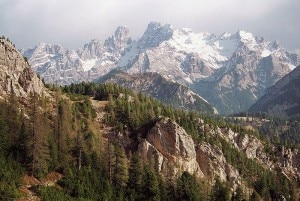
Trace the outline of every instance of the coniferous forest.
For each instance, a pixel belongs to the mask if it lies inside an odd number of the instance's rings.
[[[265,168],[254,159],[247,158],[246,154],[238,150],[219,136],[200,131],[197,119],[201,118],[206,123],[213,127],[228,128],[240,133],[244,132],[257,137],[266,144],[285,142],[285,146],[297,146],[299,136],[297,136],[298,123],[280,135],[276,136],[267,135],[275,123],[261,127],[261,133],[245,130],[237,123],[231,119],[217,116],[204,116],[198,113],[175,109],[154,99],[113,84],[80,83],[62,87],[50,85],[48,87],[51,92],[51,96],[41,96],[37,94],[32,94],[25,100],[12,95],[0,101],[0,200],[16,200],[22,197],[22,193],[19,189],[22,185],[22,179],[26,175],[41,179],[51,172],[61,173],[62,177],[54,186],[38,185],[32,186],[30,190],[43,200],[138,200],[253,200],[280,200],[282,195],[288,200],[296,200],[299,187],[299,181],[289,180],[281,171],[271,171]],[[240,186],[233,190],[229,184],[217,179],[210,183],[187,172],[183,172],[178,178],[169,177],[161,174],[157,168],[155,155],[151,161],[146,161],[136,154],[137,145],[146,137],[148,131],[162,116],[167,117],[177,122],[192,137],[195,142],[206,142],[220,148],[229,164],[238,170],[240,175],[244,178],[247,184],[253,191],[246,193]],[[98,112],[96,108],[104,109]],[[99,107],[92,105],[97,103]]]

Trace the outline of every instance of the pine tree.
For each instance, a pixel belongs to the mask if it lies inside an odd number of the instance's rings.
[[[124,148],[122,146],[118,145],[116,145],[114,150],[115,160],[113,168],[113,182],[116,187],[120,189],[126,186],[128,179],[128,164],[127,159]]]
[[[143,173],[143,169],[140,158],[137,154],[134,154],[130,162],[129,172],[128,189],[128,190],[132,195],[134,199],[134,200],[139,199],[140,199],[142,195],[141,194],[143,178],[142,177]]]
[[[241,188],[242,187],[238,187],[235,192],[234,191],[231,199],[233,201],[246,201],[245,195],[244,194]]]
[[[29,149],[29,153],[28,157],[31,161],[31,173],[35,174],[36,176],[40,176],[48,171],[48,162],[50,158],[50,153],[48,141],[48,137],[49,133],[48,120],[44,112],[44,108],[42,108],[42,101],[38,95],[34,93],[30,97],[30,103],[31,103],[29,111],[30,119],[30,127],[29,136],[24,136],[25,141],[27,139]]]
[[[212,201],[229,201],[230,199],[230,191],[226,184],[221,182],[221,181],[217,179],[214,186],[213,191],[212,197]]]
[[[59,163],[63,166],[68,166],[69,164],[70,159],[67,154],[70,148],[70,144],[68,144],[70,139],[70,135],[72,130],[71,127],[71,113],[72,115],[70,104],[67,100],[62,99],[58,102],[57,109],[57,114],[55,134],[57,142],[56,142],[58,146],[58,154]]]
[[[259,194],[255,191],[254,190],[250,197],[250,201],[259,201],[260,199]]]
[[[142,186],[142,190],[143,200],[159,200],[160,195],[159,194],[159,185],[158,181],[157,176],[154,170],[149,168],[148,166],[144,166],[144,170]]]
[[[199,184],[197,182],[195,177],[191,175],[187,172],[184,172],[178,180],[177,183],[177,188],[178,200],[190,201],[194,201],[203,200],[202,193],[202,191]]]

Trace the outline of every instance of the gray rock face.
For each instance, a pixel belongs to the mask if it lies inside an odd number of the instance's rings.
[[[129,34],[129,29],[126,27],[118,27],[116,30],[114,35],[106,40],[104,44],[105,47],[109,47],[111,52],[118,51],[121,53],[123,52],[127,45],[131,43],[132,42],[130,37]]]
[[[283,146],[277,146],[271,145],[272,152],[274,153],[275,161],[271,159],[272,157],[265,152],[265,147],[264,143],[257,138],[248,134],[243,134],[234,132],[230,129],[224,129],[216,128],[210,131],[212,135],[218,135],[237,149],[237,150],[246,154],[247,158],[255,160],[259,163],[264,167],[268,169],[273,171],[277,168],[281,169],[281,170],[287,178],[299,180],[300,178],[300,173],[299,171],[300,165],[299,161],[300,153],[298,149],[294,149],[292,150]]]
[[[195,146],[193,141],[191,137],[176,123],[170,119],[166,118],[162,118],[150,131],[147,137],[139,146],[139,150],[140,154],[149,160],[156,156],[157,164],[160,171],[166,173],[171,169],[174,172],[171,174],[177,177],[181,175],[185,171],[186,171],[192,174],[195,174],[200,177],[204,176],[200,169],[198,162],[197,164]]]
[[[196,53],[189,53],[181,64],[181,69],[186,73],[198,73],[206,77],[209,76],[211,76],[215,71],[211,68],[210,68],[204,64],[206,63],[201,59],[201,56]]]
[[[207,178],[208,181],[211,181],[217,177],[223,181],[229,181],[234,188],[243,183],[238,171],[227,162],[220,148],[205,142],[200,142],[199,144],[195,144],[191,137],[175,122],[167,118],[161,118],[150,131],[146,138],[139,146],[139,153],[144,159],[151,160],[155,159],[158,163],[158,169],[164,174],[170,174],[171,170],[174,177],[178,177],[185,171],[195,175],[201,178]]]
[[[213,146],[207,143],[203,142],[202,142],[197,145],[196,149],[197,155],[197,160],[199,164],[200,168],[203,172],[206,178],[218,178],[222,181],[228,181],[234,189],[238,186],[242,186],[242,179],[237,169],[236,169],[227,162],[222,152],[219,147]]]
[[[13,44],[5,39],[0,38],[0,97],[6,96],[12,93],[13,94],[20,97],[26,97],[32,93],[42,94],[46,91],[43,84],[41,81],[33,71],[23,57],[16,49]]]
[[[155,22],[150,22],[145,32],[141,38],[138,43],[138,47],[143,50],[146,50],[150,48],[153,48],[157,47],[163,42],[170,39],[171,38],[173,34],[173,30],[171,27],[171,25],[167,25],[169,24],[163,26],[159,23]]]
[[[260,98],[249,110],[249,112],[256,113],[261,112],[265,112],[274,115],[289,117],[299,116],[300,114],[300,67],[298,67],[281,79],[274,85],[267,90],[265,95]]]
[[[240,185],[247,186],[239,171],[228,162],[219,146],[210,144],[206,142],[199,142],[197,145],[188,134],[177,123],[170,119],[162,117],[153,127],[149,132],[146,138],[139,144],[138,151],[140,155],[148,161],[155,160],[159,171],[164,174],[170,174],[170,170],[175,178],[186,171],[199,177],[208,179],[208,181],[212,181],[217,178],[230,183],[233,189]],[[253,136],[246,134],[235,133],[230,129],[223,129],[216,127],[212,127],[207,124],[200,123],[205,129],[208,135],[213,136],[219,136],[230,144],[239,151],[245,153],[247,158],[255,160],[263,167],[271,171],[280,169],[287,178],[296,180],[300,179],[300,175],[299,171],[300,165],[300,153],[298,149],[292,150],[284,147],[276,146],[271,147],[277,160],[273,161],[269,155],[264,150],[264,145],[260,140]]]
[[[224,114],[246,110],[259,98],[264,94],[266,89],[292,70],[299,62],[299,56],[288,52],[279,46],[278,42],[269,42],[260,37],[256,37],[244,31],[239,31],[234,34],[225,33],[219,36],[208,33],[195,33],[188,29],[173,29],[171,25],[162,25],[156,22],[151,22],[142,37],[136,41],[132,41],[129,36],[129,30],[125,27],[119,27],[112,36],[103,43],[94,39],[82,49],[75,51],[67,50],[59,46],[41,44],[35,48],[24,52],[34,69],[48,82],[63,84],[69,84],[73,82],[91,81],[107,74],[112,70],[121,69],[131,74],[151,72],[156,72],[190,88],[211,103],[220,112]]]
[[[196,144],[188,134],[175,122],[168,118],[161,117],[157,122],[150,130],[145,139],[138,145],[138,152],[145,160],[150,162],[156,161],[157,169],[164,175],[172,176],[176,178],[186,171],[210,182],[217,178],[230,184],[233,189],[239,186],[243,186],[247,190],[247,183],[236,168],[227,161],[222,150],[217,144],[215,145],[205,142],[200,142]],[[264,145],[260,140],[253,136],[246,134],[235,133],[230,129],[223,129],[206,124],[200,123],[206,131],[208,135],[212,136],[216,135],[219,136],[240,152],[244,152],[247,158],[257,161],[263,167],[268,170],[273,171],[280,169],[285,176],[290,179],[296,180],[300,180],[300,175],[299,171],[300,165],[299,161],[300,153],[298,149],[292,150],[284,147],[276,146],[272,146],[271,148],[277,160],[272,160],[270,156],[264,150]]]

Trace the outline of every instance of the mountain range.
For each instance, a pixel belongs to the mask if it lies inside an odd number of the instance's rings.
[[[149,72],[156,72],[190,89],[205,99],[222,114],[227,114],[246,110],[259,98],[263,95],[266,89],[295,68],[299,62],[299,56],[282,48],[277,41],[271,42],[244,31],[238,31],[234,33],[225,33],[217,35],[206,32],[196,33],[189,29],[175,29],[169,24],[163,25],[156,22],[151,22],[142,36],[137,40],[131,40],[128,27],[118,27],[113,35],[103,42],[94,39],[79,50],[69,50],[59,45],[52,45],[41,43],[35,47],[22,51],[23,55],[27,58],[33,69],[42,76],[46,83],[54,83],[64,85],[84,81],[94,81],[116,69],[125,71],[130,74],[137,74]]]

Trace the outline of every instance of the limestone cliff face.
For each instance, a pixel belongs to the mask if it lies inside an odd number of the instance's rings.
[[[238,170],[236,169],[227,162],[220,148],[205,142],[200,142],[199,144],[195,144],[192,138],[187,134],[185,130],[172,120],[168,118],[161,118],[150,131],[144,141],[139,146],[139,153],[144,159],[151,160],[155,159],[158,164],[158,168],[162,174],[170,176],[178,177],[185,171],[186,171],[199,177],[207,179],[207,182],[212,182],[217,178],[222,179],[220,180],[230,182],[233,188],[244,184]]]
[[[198,144],[196,148],[197,152],[197,162],[199,163],[200,167],[200,168],[203,172],[205,176],[205,177],[213,179],[218,178],[222,181],[228,181],[234,189],[238,186],[242,185],[242,179],[237,169],[236,169],[227,162],[220,148],[204,142],[202,142]]]
[[[27,97],[31,93],[36,93],[40,94],[44,92],[45,88],[42,82],[32,70],[29,65],[24,59],[22,55],[17,51],[13,44],[5,39],[0,38],[0,96],[5,96],[11,93],[15,94],[16,96],[23,97]]]
[[[161,118],[155,125],[148,134],[146,139],[139,145],[139,151],[141,155],[150,160],[153,159],[157,160],[159,170],[165,173],[171,171],[174,176],[180,176],[184,170],[192,174],[195,174],[200,177],[204,176],[197,162],[197,158],[195,149],[195,145],[191,137],[186,133],[184,129],[180,127],[177,123],[167,118]]]
[[[299,149],[295,149],[293,150],[289,148],[281,147],[276,147],[275,150],[276,155],[279,159],[279,161],[277,165],[280,167],[285,175],[290,178],[294,178],[298,180],[300,179],[300,171],[299,173],[300,167],[300,151]]]
[[[271,152],[273,153],[273,158],[267,153],[265,151],[265,143],[264,143],[254,136],[247,134],[243,134],[235,132],[230,129],[226,128],[226,129],[217,128],[211,129],[210,134],[213,135],[218,135],[237,149],[237,150],[246,154],[247,158],[255,160],[263,166],[268,169],[272,171],[276,169],[281,169],[282,173],[286,175],[287,178],[292,178],[298,180],[300,179],[300,151],[297,149],[285,148],[287,147],[276,145],[270,145]],[[273,159],[275,156],[276,160]]]
[[[238,186],[243,186],[247,189],[247,185],[244,179],[240,174],[238,170],[227,161],[220,147],[206,142],[200,142],[196,144],[183,128],[171,119],[162,117],[151,129],[144,140],[139,144],[138,151],[143,158],[148,161],[155,160],[158,170],[164,175],[178,177],[185,171],[204,179],[208,182],[212,182],[217,178],[230,183],[233,190]],[[269,170],[274,171],[280,169],[283,174],[288,178],[298,180],[300,179],[299,169],[300,167],[300,152],[296,149],[293,150],[282,147],[278,147],[271,145],[272,152],[276,159],[275,161],[265,150],[265,144],[254,136],[246,134],[242,134],[235,132],[228,128],[221,128],[206,124],[201,121],[199,129],[203,128],[208,135],[220,137],[240,152],[244,152],[247,158],[255,160],[263,167]]]

